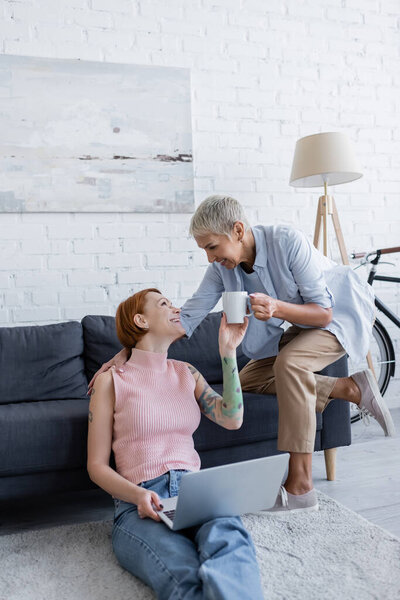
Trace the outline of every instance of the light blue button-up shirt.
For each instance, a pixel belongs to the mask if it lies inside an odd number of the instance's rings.
[[[333,308],[333,317],[331,323],[323,328],[333,333],[353,361],[362,362],[365,358],[369,349],[373,322],[375,314],[374,295],[372,288],[366,281],[360,280],[358,276],[349,266],[339,265],[322,254],[314,247],[302,232],[292,227],[283,225],[273,226],[259,225],[251,228],[255,240],[256,254],[253,268],[269,296],[286,302],[298,304],[315,303],[325,308]],[[215,262],[210,264],[199,287],[192,297],[186,301],[181,310],[181,321],[189,338],[200,322],[216,305],[224,291],[245,291],[242,270],[239,266],[230,270]],[[282,320],[274,317],[265,322],[250,316],[249,324],[242,346],[244,352],[249,358],[259,359],[277,355],[279,348],[279,342],[284,330]],[[311,327],[299,324],[303,328]]]

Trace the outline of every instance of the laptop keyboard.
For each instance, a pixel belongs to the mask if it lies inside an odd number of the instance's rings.
[[[174,520],[175,512],[175,510],[169,510],[167,511],[163,511],[164,514],[172,521]]]

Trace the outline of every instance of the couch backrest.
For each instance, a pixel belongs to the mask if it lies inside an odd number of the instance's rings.
[[[199,370],[209,383],[217,383],[222,381],[222,369],[218,346],[218,335],[221,316],[220,312],[208,314],[195,330],[190,339],[182,338],[170,346],[168,357],[173,359],[186,361],[192,364]],[[84,317],[82,321],[84,340],[84,357],[87,376],[89,381],[102,364],[114,356],[122,347],[116,335],[115,318],[110,316],[94,316],[90,315]],[[239,370],[250,360],[243,353],[240,345],[237,352]]]
[[[0,404],[33,400],[79,399],[87,397],[87,382],[85,374],[83,356],[83,333],[81,324],[76,321],[56,324],[35,326],[9,327],[0,328]]]
[[[89,382],[94,374],[101,366],[105,362],[109,360],[123,348],[119,341],[116,333],[115,318],[111,316],[89,315],[83,318],[81,322],[82,323],[84,342],[84,359],[87,378]]]

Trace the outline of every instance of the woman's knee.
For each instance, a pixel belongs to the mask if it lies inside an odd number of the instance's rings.
[[[287,348],[283,348],[277,356],[273,366],[273,371],[276,378],[283,374],[289,374],[292,372],[296,372],[296,370],[302,369],[301,364],[300,358],[285,350]]]
[[[156,556],[152,557],[152,551],[146,546],[145,542],[121,526],[114,526],[112,534],[112,545],[113,551],[120,565],[134,575],[144,579],[144,575],[142,566],[145,558],[152,559],[157,563]]]
[[[112,541],[112,545],[114,553],[120,566],[142,581],[158,593],[162,590],[167,595],[157,595],[161,598],[167,598],[172,597],[172,592],[179,584],[179,582],[165,565],[162,559],[147,543],[131,533],[119,527],[113,529]]]
[[[244,526],[240,517],[221,517],[208,522],[202,525],[197,532],[196,537],[202,560],[206,558],[210,558],[218,554],[228,554],[237,552],[245,547],[247,550],[254,547],[252,539],[250,534]]]
[[[180,593],[176,596],[174,591],[178,591],[182,589],[190,589],[195,597],[201,584],[198,574],[198,570],[200,565],[198,555],[193,543],[177,533],[169,531],[164,524],[143,520],[138,525],[142,527],[147,525],[151,528],[156,525],[158,533],[156,540],[153,535],[140,535],[120,525],[114,526],[112,534],[112,547],[119,564],[133,575],[137,577],[157,592],[159,598],[178,598]]]

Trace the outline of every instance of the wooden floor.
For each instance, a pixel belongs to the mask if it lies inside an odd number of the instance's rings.
[[[352,424],[352,446],[338,448],[337,455],[336,481],[331,482],[326,480],[323,452],[315,453],[313,459],[313,470],[315,487],[361,515],[365,518],[391,532],[400,538],[400,383],[391,388],[388,401],[397,430],[397,436],[393,438],[385,438],[379,425],[373,420],[368,428],[362,423]],[[26,501],[15,503],[10,508],[0,507],[0,535],[58,525],[112,519],[113,515],[113,504],[110,496],[100,490],[48,496],[40,501]]]
[[[397,431],[396,437],[392,438],[385,437],[379,425],[373,420],[368,428],[360,422],[352,425],[352,445],[348,447],[337,448],[336,481],[327,481],[326,477],[323,452],[314,453],[313,460],[313,470],[314,486],[318,489],[359,514],[370,521],[391,532],[400,538],[400,408],[390,409]]]

